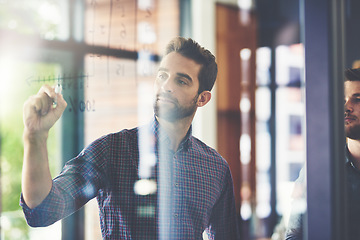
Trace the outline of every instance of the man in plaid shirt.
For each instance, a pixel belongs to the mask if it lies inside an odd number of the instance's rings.
[[[106,135],[96,140],[84,149],[79,155],[67,162],[60,175],[52,179],[49,170],[46,141],[49,130],[60,117],[67,105],[61,94],[51,87],[44,86],[24,104],[24,156],[22,186],[23,190],[20,202],[29,225],[35,227],[49,225],[75,212],[91,199],[96,197],[99,205],[102,234],[104,239],[201,239],[205,236],[210,239],[239,239],[238,223],[234,200],[232,177],[227,162],[214,150],[192,136],[191,124],[197,109],[207,104],[211,97],[211,90],[217,77],[217,65],[213,55],[193,40],[177,37],[169,43],[157,73],[155,84],[154,120],[147,125]],[[141,194],[135,190],[140,181],[141,157],[140,133],[148,133],[151,151],[154,155],[155,162],[152,166],[148,183],[157,186],[157,193],[149,194]],[[52,108],[55,98],[58,106]]]

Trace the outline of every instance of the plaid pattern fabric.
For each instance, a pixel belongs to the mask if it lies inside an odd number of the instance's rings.
[[[69,215],[80,208],[89,200],[96,197],[98,202],[102,233],[103,239],[182,239],[201,239],[205,230],[209,239],[239,239],[238,223],[234,200],[232,178],[227,162],[214,150],[191,135],[191,128],[176,153],[166,148],[168,141],[166,136],[159,133],[159,125],[156,120],[150,125],[155,137],[155,151],[158,163],[154,169],[154,175],[159,187],[157,194],[142,196],[134,193],[134,183],[139,180],[138,173],[139,158],[138,137],[139,128],[132,129],[110,134],[96,140],[86,148],[76,157],[67,163],[60,174],[53,181],[53,185],[50,193],[40,205],[33,209],[27,207],[22,197],[20,202],[29,226],[47,226]],[[158,149],[164,149],[159,153]]]

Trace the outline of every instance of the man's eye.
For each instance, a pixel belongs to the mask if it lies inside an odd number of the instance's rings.
[[[187,82],[182,80],[183,79],[178,79],[177,82],[181,85],[187,85]]]

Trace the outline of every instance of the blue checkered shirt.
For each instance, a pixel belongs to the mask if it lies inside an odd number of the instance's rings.
[[[226,240],[239,239],[238,220],[235,208],[232,179],[228,164],[216,151],[191,135],[191,128],[175,153],[166,147],[159,153],[159,143],[169,144],[168,138],[159,132],[159,124],[155,119],[148,127],[154,135],[155,142],[154,147],[158,162],[162,159],[168,160],[162,165],[157,163],[152,172],[152,176],[159,186],[157,193],[148,195],[137,195],[134,190],[134,185],[139,179],[138,169],[139,161],[138,128],[123,131],[107,135],[98,139],[92,143],[73,159],[67,162],[60,175],[53,179],[53,183],[51,191],[44,201],[34,209],[29,209],[21,196],[20,204],[23,209],[28,224],[33,227],[47,226],[71,214],[79,209],[92,198],[96,197],[98,202],[102,235],[104,239],[177,239],[182,240],[203,239],[203,232],[210,239],[222,239]],[[164,169],[162,176],[159,169]]]

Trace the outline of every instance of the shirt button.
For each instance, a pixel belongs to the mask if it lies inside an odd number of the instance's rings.
[[[175,183],[175,187],[179,187],[179,183]]]
[[[178,214],[176,212],[174,215],[175,218],[178,218]]]

